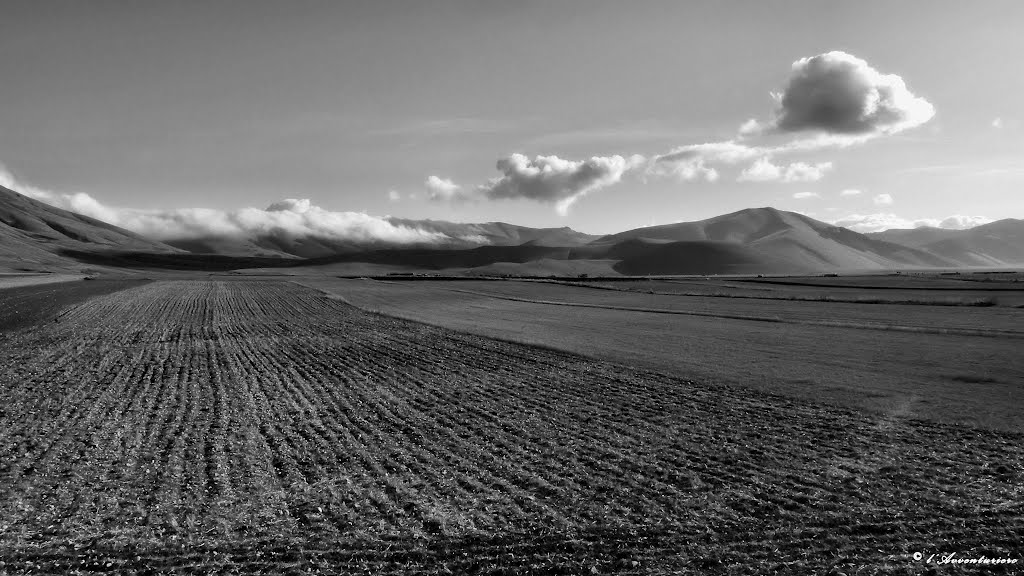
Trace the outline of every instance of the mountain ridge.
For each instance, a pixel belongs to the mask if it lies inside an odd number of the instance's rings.
[[[768,207],[750,208],[702,220],[638,228],[607,235],[590,235],[567,227],[533,228],[501,222],[472,223],[386,218],[391,225],[408,227],[448,239],[439,242],[397,245],[379,241],[359,241],[317,236],[294,236],[272,231],[255,238],[233,237],[182,238],[161,243],[103,222],[32,199],[0,187],[0,267],[12,269],[79,268],[84,264],[118,267],[226,270],[255,267],[307,267],[325,271],[359,269],[453,271],[458,272],[516,274],[520,270],[580,273],[581,269],[629,275],[803,273],[1011,265],[1024,263],[1024,220],[1007,219],[962,231],[922,229],[863,234],[795,213]]]

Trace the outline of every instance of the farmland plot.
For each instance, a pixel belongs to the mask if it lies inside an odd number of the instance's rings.
[[[341,296],[358,307],[487,336],[531,343],[694,379],[759,389],[838,405],[943,422],[1021,432],[1024,428],[1020,414],[1024,401],[1024,358],[1020,352],[1022,311],[1012,309],[858,305],[809,302],[771,302],[770,308],[752,304],[749,300],[656,296],[603,291],[580,287],[518,282],[387,282],[306,277],[297,281]],[[895,322],[905,330],[880,329]],[[889,311],[890,316],[877,316],[879,307]],[[639,310],[667,310],[673,313],[645,312]]]
[[[307,288],[284,282],[155,282],[86,302],[39,329],[0,336],[0,572],[426,573],[823,572],[836,565],[874,573],[916,573],[913,551],[1020,555],[1024,490],[1022,436],[879,416],[761,393],[690,381],[550,350],[511,344],[364,312]]]

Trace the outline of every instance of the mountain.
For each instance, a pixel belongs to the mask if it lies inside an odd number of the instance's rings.
[[[1016,219],[1006,219],[964,230],[959,230],[946,237],[924,244],[920,248],[962,266],[1017,266],[1024,265],[1024,220]]]
[[[108,251],[130,251],[164,253],[180,252],[171,246],[145,238],[134,233],[86,216],[54,207],[0,186],[0,269],[15,270],[55,270],[80,269],[82,264],[67,256],[67,250],[88,253]]]
[[[627,274],[792,273],[838,270],[870,270],[913,267],[945,267],[951,264],[939,255],[906,246],[873,238],[795,213],[769,208],[743,210],[705,220],[642,228],[603,237],[590,244],[590,248],[606,247],[605,254],[623,257],[615,269]]]
[[[626,275],[809,273],[844,270],[872,270],[929,267],[951,267],[949,261],[933,253],[873,238],[798,214],[769,208],[743,210],[707,220],[636,229],[597,238],[575,246],[547,246],[542,242],[557,242],[559,234],[503,225],[473,225],[492,234],[503,232],[497,241],[519,241],[532,233],[534,237],[518,245],[492,245],[472,249],[406,248],[347,253],[309,261],[308,265],[331,266],[340,271],[355,262],[422,270],[530,275],[539,270],[609,270]],[[448,235],[468,228],[437,228]]]
[[[866,233],[865,235],[871,238],[898,244],[910,247],[919,248],[928,244],[956,236],[962,231],[924,226],[916,228],[910,229],[891,229],[879,232]]]
[[[948,261],[954,266],[970,267],[975,266],[1017,266],[1024,265],[1024,220],[1016,219],[1005,219],[964,230],[956,230],[922,227],[911,229],[894,229],[868,234],[869,237],[898,243],[921,250]]]
[[[544,275],[602,274],[651,275],[788,273],[792,274],[893,269],[1023,265],[1024,261],[1024,221],[1008,219],[961,231],[921,228],[864,235],[795,213],[766,208],[747,209],[704,220],[635,229],[599,237],[564,228],[532,228],[497,222],[469,224],[429,220],[388,219],[391,224],[443,235],[449,240],[440,243],[398,246],[381,242],[364,242],[318,237],[298,237],[274,230],[252,238],[217,237],[183,238],[161,243],[86,216],[65,211],[0,187],[0,270],[81,270],[84,264],[123,268],[199,270],[227,270],[247,268],[297,268],[342,274],[354,270],[418,271],[483,274]]]

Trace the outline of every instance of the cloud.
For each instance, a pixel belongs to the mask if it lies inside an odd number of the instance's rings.
[[[839,194],[840,196],[845,197],[857,196],[862,194],[862,191],[858,189],[843,189]]]
[[[793,194],[793,199],[804,199],[815,198],[819,197],[819,194],[814,192],[799,192]]]
[[[498,160],[496,167],[504,175],[493,179],[475,189],[476,195],[489,199],[525,199],[543,203],[555,204],[559,213],[565,214],[573,203],[592,191],[618,183],[626,172],[635,168],[644,162],[644,157],[637,155],[627,158],[618,155],[607,157],[593,157],[587,160],[575,161],[567,160],[554,156],[538,156],[531,160],[523,154],[514,154]]]
[[[747,168],[743,170],[737,178],[737,181],[761,182],[778,181],[789,183],[817,181],[824,177],[825,172],[832,168],[832,163],[828,162],[813,164],[802,162],[797,162],[784,166],[774,165],[768,157],[761,157]]]
[[[431,175],[426,179],[425,184],[428,200],[435,201],[448,201],[464,199],[464,196],[461,191],[461,186],[455,184],[452,180],[439,177],[435,175]]]
[[[817,181],[823,178],[824,174],[833,167],[832,162],[827,162],[812,164],[801,162],[796,162],[789,165],[786,169],[783,179],[784,182],[808,182]]]
[[[395,190],[389,190],[387,194],[388,200],[391,202],[399,202],[401,199],[401,194]]]
[[[962,230],[993,222],[993,219],[981,216],[953,215],[940,220],[933,226],[946,229]]]
[[[892,134],[921,125],[934,117],[935,109],[928,101],[911,93],[900,76],[893,74],[882,74],[863,60],[844,52],[835,51],[794,61],[791,75],[782,93],[776,95],[778,104],[771,127],[780,132],[816,131],[834,135],[872,135]]]
[[[287,199],[270,204],[266,209],[267,212],[292,212],[302,214],[309,212],[313,207],[309,199]]]
[[[47,190],[25,183],[16,178],[8,169],[0,164],[0,186],[13,190],[31,198],[87,216],[107,222],[117,218],[117,211],[104,206],[89,195],[83,192],[69,193],[60,193]]]
[[[441,233],[393,223],[386,219],[359,212],[332,212],[313,205],[309,199],[287,199],[273,203],[263,210],[252,208],[225,210],[198,208],[151,210],[109,207],[85,192],[69,193],[57,193],[20,182],[0,166],[0,185],[53,206],[95,218],[157,240],[170,240],[220,236],[252,238],[263,235],[283,235],[293,237],[316,237],[367,242],[383,242],[399,244],[420,243],[442,243],[452,239]]]
[[[777,181],[781,179],[783,175],[783,171],[781,167],[774,164],[766,156],[757,160],[747,168],[743,170],[737,178],[738,181],[764,182],[769,181]]]
[[[878,213],[864,215],[854,214],[832,221],[834,225],[848,228],[861,233],[878,232],[891,229],[909,229],[927,226],[937,228],[958,230],[967,229],[994,221],[989,218],[978,216],[971,216],[955,215],[943,218],[929,218],[907,219],[891,213]]]
[[[738,132],[741,137],[758,134],[764,130],[764,127],[761,122],[751,117],[740,126]]]
[[[729,164],[736,164],[764,155],[763,149],[746,145],[731,140],[727,141],[695,144],[678,147],[665,154],[652,157],[646,173],[658,176],[674,176],[684,181],[703,180],[713,182],[719,178],[718,170],[708,165],[712,163]]]
[[[894,203],[893,197],[889,194],[883,194],[879,194],[873,197],[874,204],[879,206],[886,205],[890,205]]]
[[[753,162],[736,176],[739,181],[813,182],[821,179],[833,166],[831,162],[812,163],[801,161],[776,165],[771,159],[781,155],[856,145],[883,134],[893,134],[925,123],[935,114],[934,107],[926,100],[911,93],[900,76],[880,73],[864,60],[843,52],[834,51],[796,61],[783,91],[773,95],[777,105],[770,120],[748,119],[739,126],[736,136],[728,140],[679,146],[646,162],[644,174],[657,177],[673,177],[686,182],[720,180],[722,167]],[[498,170],[504,174],[469,192],[461,191],[450,180],[427,180],[432,199],[498,199],[521,198],[553,204],[563,215],[570,206],[591,191],[614,184],[643,161],[640,155],[596,157],[583,161],[572,161],[553,156],[538,155],[532,160],[520,153],[498,160]]]

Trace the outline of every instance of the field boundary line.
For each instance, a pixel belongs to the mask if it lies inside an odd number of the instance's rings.
[[[818,297],[789,295],[785,296],[765,296],[746,294],[731,294],[723,292],[674,292],[634,290],[568,281],[552,280],[514,280],[514,281],[542,283],[580,288],[639,294],[671,296],[745,299],[823,303],[843,303],[873,305],[906,305],[929,306],[962,307],[992,307],[996,305],[991,296],[985,298],[979,297],[974,300],[952,301],[945,301],[937,300],[933,301],[908,299],[902,300],[839,298],[827,296]],[[1012,290],[1002,290],[1006,292],[1012,292]]]
[[[839,284],[834,284],[777,280],[742,278],[738,278],[733,281],[754,284],[767,284],[812,287],[835,288],[846,288],[870,290],[899,290],[903,288],[873,285],[854,286]],[[1024,290],[1019,288],[992,288],[958,287],[912,287],[907,289],[927,291],[969,291],[992,292],[1019,292]]]
[[[894,325],[858,323],[838,321],[819,321],[783,319],[779,317],[757,316],[652,308],[632,307],[545,300],[537,300],[455,288],[442,288],[449,291],[458,292],[506,300],[537,304],[592,308],[661,314],[682,315],[790,324],[859,329],[894,331],[949,335],[1024,338],[1024,332],[995,330],[975,330],[963,328],[936,328]]]

